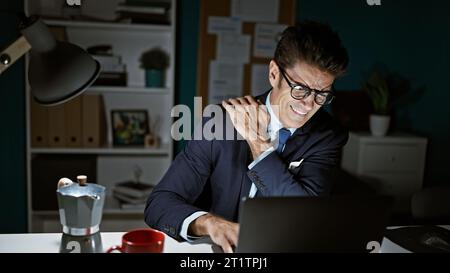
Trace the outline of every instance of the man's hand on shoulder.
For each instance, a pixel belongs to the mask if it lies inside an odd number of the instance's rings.
[[[232,253],[233,251],[232,246],[236,246],[237,244],[239,229],[239,224],[228,221],[222,218],[208,213],[208,214],[199,217],[190,224],[189,229],[189,233],[196,236],[210,236],[211,240],[222,248],[225,253]]]
[[[227,100],[222,102],[222,105],[230,116],[232,123],[239,134],[246,140],[250,147],[254,159],[271,147],[270,138],[267,131],[270,120],[270,116],[268,112],[267,107],[260,102],[255,100],[252,96],[241,97]]]

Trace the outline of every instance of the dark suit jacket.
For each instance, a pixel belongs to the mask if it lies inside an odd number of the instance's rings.
[[[248,195],[253,181],[258,189],[258,196],[316,196],[329,194],[332,184],[332,169],[337,166],[340,159],[341,149],[348,140],[348,132],[340,127],[324,109],[320,109],[304,126],[296,130],[287,142],[284,150],[281,155],[275,152],[270,154],[248,171],[248,165],[253,161],[250,149],[245,140],[192,140],[188,142],[185,148],[174,160],[167,172],[148,198],[145,214],[146,223],[153,228],[160,230],[178,240],[183,240],[179,235],[183,221],[193,213],[203,210],[223,217],[231,221],[237,222],[240,200]],[[288,170],[289,162],[298,161],[305,159],[300,166],[292,170]],[[268,92],[258,99],[265,103]],[[229,115],[223,115],[229,119]]]

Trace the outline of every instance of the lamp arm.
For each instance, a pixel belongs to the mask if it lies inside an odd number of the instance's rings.
[[[31,49],[31,45],[30,44],[24,36],[22,36],[19,38],[5,49],[3,52],[0,52],[0,74],[1,74],[13,64],[21,57],[25,54]]]

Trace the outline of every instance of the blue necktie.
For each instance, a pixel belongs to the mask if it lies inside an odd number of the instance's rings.
[[[283,150],[283,148],[285,144],[289,138],[291,134],[291,133],[288,129],[284,128],[283,128],[278,131],[279,134],[278,139],[279,140],[278,142],[277,153],[281,154]]]

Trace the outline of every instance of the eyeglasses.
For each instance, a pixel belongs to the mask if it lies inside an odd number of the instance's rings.
[[[301,100],[306,98],[310,96],[312,92],[313,94],[314,92],[314,101],[319,105],[324,106],[322,105],[327,105],[331,103],[335,96],[333,91],[324,91],[316,90],[312,89],[307,86],[297,83],[295,84],[290,82],[286,75],[285,71],[280,67],[279,67],[281,74],[291,88],[291,97],[297,100]]]

